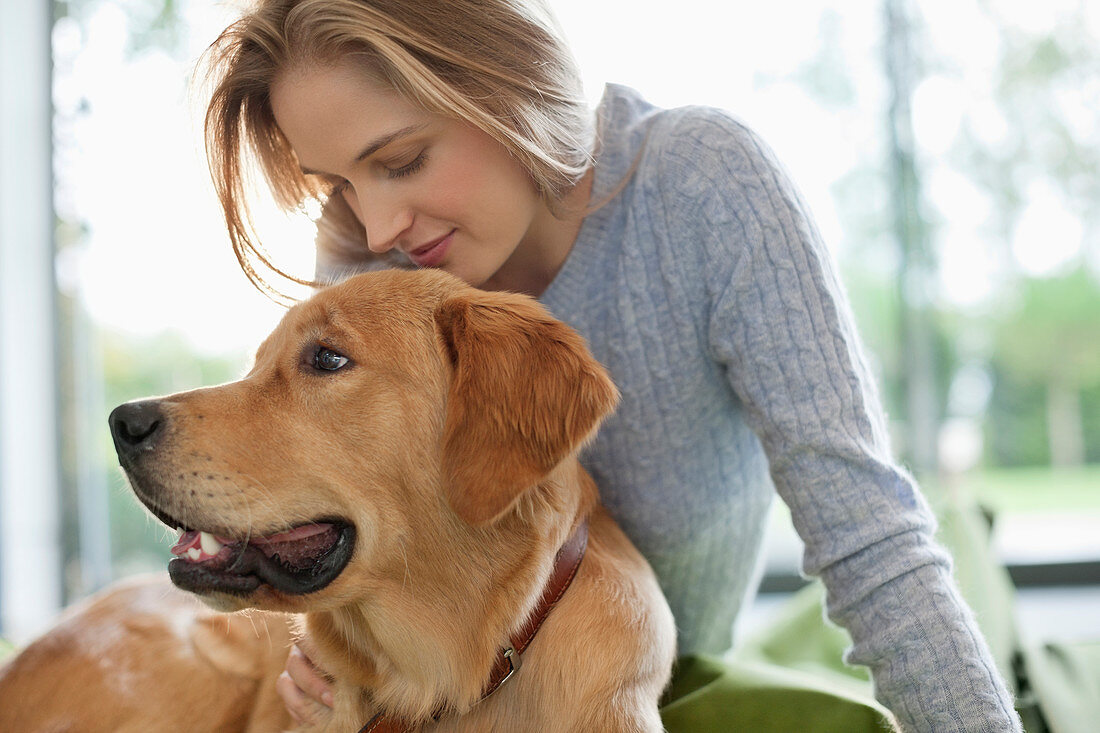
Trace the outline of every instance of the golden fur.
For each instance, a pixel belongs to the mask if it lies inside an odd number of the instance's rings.
[[[193,713],[164,730],[261,730],[285,713],[268,684],[285,659],[290,614],[298,614],[319,665],[335,679],[336,706],[325,730],[354,731],[380,709],[425,731],[661,731],[657,700],[668,680],[674,653],[674,624],[652,571],[598,502],[596,488],[575,455],[617,400],[615,388],[578,336],[527,297],[478,291],[441,272],[362,274],[295,307],[259,349],[251,372],[239,382],[170,396],[157,402],[168,426],[147,479],[133,480],[135,491],[159,514],[228,538],[267,535],[323,517],[342,517],[356,528],[355,549],[345,570],[321,590],[295,596],[265,584],[245,596],[211,590],[202,600],[221,611],[265,610],[206,616],[177,591],[161,591],[172,607],[188,607],[195,624],[258,624],[241,678],[253,681],[253,697],[234,702],[243,726],[214,728],[194,719],[233,695],[229,681],[180,682],[174,674],[185,667],[164,650],[188,642],[178,619],[152,631],[154,645],[132,630],[129,596],[112,594],[32,646],[0,675],[0,729],[9,730],[10,701],[21,703],[25,689],[82,687],[97,673],[94,665],[72,665],[58,634],[82,638],[113,617],[127,630],[106,664],[132,667],[152,720],[160,720],[168,698]],[[495,657],[531,611],[550,573],[556,550],[586,516],[591,526],[587,552],[573,583],[526,652],[522,669],[494,695],[478,702]],[[351,360],[339,371],[321,372],[309,364],[318,347],[330,348]],[[74,730],[124,730],[98,725],[104,704],[88,705]],[[67,730],[26,724],[47,718],[51,704],[20,710],[22,730]],[[100,703],[133,691],[104,689],[95,696]],[[436,723],[429,719],[442,705],[449,711]]]

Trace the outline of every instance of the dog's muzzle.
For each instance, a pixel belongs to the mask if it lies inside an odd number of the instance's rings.
[[[194,558],[182,554],[171,561],[168,568],[171,579],[179,588],[200,594],[219,593],[246,596],[265,584],[285,594],[298,595],[315,592],[327,586],[344,570],[354,551],[356,532],[353,524],[340,518],[323,517],[299,527],[296,532],[281,532],[272,538],[256,534],[255,528],[244,528],[238,538],[225,539],[216,554]],[[184,530],[184,534],[198,536],[203,527],[190,527],[187,516],[178,516],[166,499],[181,487],[165,485],[157,470],[158,449],[171,442],[169,418],[160,400],[146,400],[124,404],[111,411],[108,422],[120,464],[127,474],[136,496],[158,519],[171,528]],[[303,526],[312,527],[319,531],[303,531]]]

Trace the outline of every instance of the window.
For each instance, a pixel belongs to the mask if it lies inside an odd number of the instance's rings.
[[[1100,218],[1096,146],[1100,115],[1100,8],[1070,1],[922,4],[918,16],[895,18],[887,36],[887,0],[751,7],[697,0],[678,2],[676,13],[622,13],[621,4],[552,0],[596,99],[604,80],[628,83],[660,105],[710,104],[730,109],[770,142],[802,190],[838,260],[896,428],[896,447],[929,492],[971,490],[998,513],[998,546],[1005,560],[1047,579],[1053,565],[1070,574],[1058,582],[1095,582],[1100,546],[1090,532],[1100,515],[1100,324]],[[48,274],[49,236],[44,198],[48,138],[23,139],[10,96],[3,97],[2,297],[5,392],[0,393],[3,465],[11,466],[32,426],[14,394],[30,393],[14,370],[28,347],[12,329],[26,315],[55,324],[61,368],[33,387],[57,403],[59,464],[48,449],[26,464],[48,478],[60,464],[56,507],[48,497],[33,511],[60,542],[39,559],[57,592],[41,594],[45,607],[77,598],[118,576],[163,567],[169,541],[128,497],[107,436],[105,414],[119,401],[231,379],[282,311],[248,286],[229,249],[201,153],[201,94],[190,99],[188,81],[195,59],[229,19],[223,3],[152,0],[68,0],[53,20],[5,3],[2,27],[20,43],[4,38],[0,82],[21,110],[53,100],[56,298],[16,272]],[[265,212],[260,222],[275,259],[302,275],[311,272],[310,222]],[[14,526],[25,479],[0,472],[4,528]],[[14,605],[13,555],[20,548],[0,543],[0,607]],[[776,551],[771,568],[778,577],[795,571],[797,544]],[[27,238],[13,228],[11,211],[40,228]],[[52,346],[39,343],[30,360],[48,369]],[[46,40],[52,45],[53,89],[18,84],[47,85]],[[8,60],[18,47],[39,71]],[[31,157],[14,172],[8,150]]]

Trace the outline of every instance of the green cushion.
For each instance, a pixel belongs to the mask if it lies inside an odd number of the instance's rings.
[[[822,607],[824,590],[817,581],[792,596],[763,630],[745,640],[731,656],[723,660],[702,656],[680,658],[660,712],[669,733],[707,733],[711,731],[796,731],[810,733],[880,731],[893,729],[889,712],[874,699],[867,669],[844,665],[841,654],[851,642],[847,632],[824,619]]]
[[[662,720],[669,733],[730,733],[734,731],[798,731],[802,733],[853,733],[892,730],[889,714],[873,700],[852,694],[842,686],[833,686],[827,680],[810,673],[761,662],[722,660],[701,656],[692,656],[679,659],[672,683],[661,708]]]

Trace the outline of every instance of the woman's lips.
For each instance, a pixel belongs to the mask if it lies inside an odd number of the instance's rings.
[[[433,267],[439,264],[445,256],[450,245],[452,243],[455,230],[451,230],[448,234],[441,238],[420,247],[408,253],[410,260],[419,267]]]

